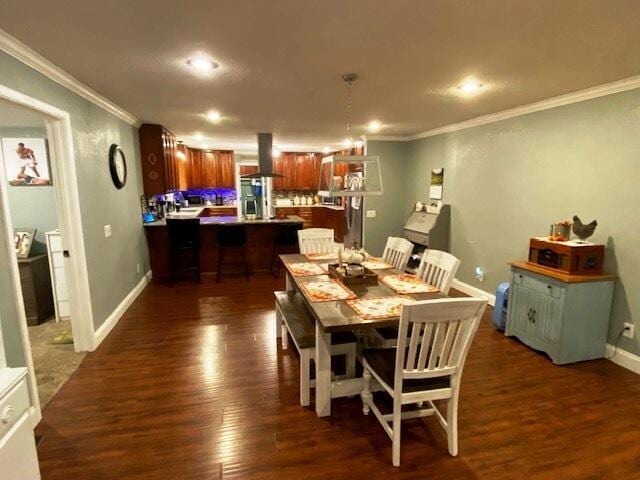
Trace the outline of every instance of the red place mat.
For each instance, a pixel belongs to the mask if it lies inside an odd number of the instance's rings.
[[[315,263],[307,262],[300,262],[296,263],[292,263],[286,264],[286,267],[291,273],[294,277],[307,276],[315,275],[319,275],[327,273],[327,270],[320,265]]]

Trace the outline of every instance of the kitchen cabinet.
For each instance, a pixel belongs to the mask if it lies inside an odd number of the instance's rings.
[[[184,189],[226,188],[235,188],[235,162],[233,152],[227,151],[208,151],[197,149],[188,148],[187,163],[188,174],[186,176],[189,180]]]
[[[239,170],[239,172],[241,176],[256,173],[258,172],[258,166],[254,165],[240,165]]]
[[[320,169],[321,155],[303,153],[295,155],[294,176],[294,190],[311,191],[317,191]]]
[[[273,178],[273,190],[279,191],[284,190],[295,190],[295,153],[281,153],[279,156],[273,159],[273,168],[274,172],[283,175],[283,178]]]
[[[217,163],[216,167],[217,177],[217,187],[222,188],[235,188],[235,166],[234,153],[229,151],[221,151],[217,153]]]
[[[177,142],[175,136],[161,125],[143,124],[139,130],[140,148],[142,160],[143,183],[144,193],[148,195],[162,194],[169,190],[180,189],[186,186],[180,184],[181,174],[180,169],[183,168],[177,155]],[[185,178],[183,173],[181,178]]]
[[[561,276],[540,267],[532,267],[524,262],[514,262],[512,266],[512,272],[505,335],[518,337],[522,342],[534,349],[547,353],[554,363],[563,364],[604,357],[605,353],[613,289],[614,279],[611,275],[574,276]]]

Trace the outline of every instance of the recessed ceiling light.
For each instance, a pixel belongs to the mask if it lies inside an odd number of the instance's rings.
[[[324,147],[323,149],[323,153],[327,154],[330,153],[330,148],[328,147]]]
[[[199,141],[201,141],[203,139],[203,135],[201,133],[197,132],[194,134],[194,138]]]
[[[203,148],[206,148],[204,149],[208,148],[208,145],[206,143],[202,143],[200,146]]]
[[[462,92],[463,92],[467,94],[472,94],[478,92],[483,86],[482,84],[475,80],[467,80],[458,86],[458,89]]]
[[[218,123],[221,119],[221,114],[217,111],[212,111],[214,110],[207,112],[206,116],[209,121],[213,123]]]
[[[195,58],[187,60],[187,64],[199,72],[206,73],[214,70],[218,68],[219,64],[211,60],[204,58]]]
[[[376,120],[371,120],[367,125],[367,129],[371,132],[375,132],[379,131],[382,127],[382,123],[380,121]]]
[[[345,147],[352,147],[353,145],[353,140],[349,138],[345,138],[342,143]]]
[[[276,147],[273,147],[272,150],[272,157],[276,158],[280,156],[281,155],[281,151]]]

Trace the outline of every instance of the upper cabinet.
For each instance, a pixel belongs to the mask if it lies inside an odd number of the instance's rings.
[[[235,188],[235,166],[234,153],[231,151],[221,151],[217,153],[217,165],[216,169],[217,173],[217,187],[222,188]]]
[[[279,156],[273,159],[273,170],[274,172],[284,176],[284,178],[273,178],[273,190],[295,190],[295,153],[281,153]]]
[[[161,125],[144,124],[139,128],[140,147],[141,151],[144,194],[149,195],[161,194],[171,190],[183,188],[186,186],[180,184],[186,180],[183,164],[177,155],[178,148],[175,136]]]
[[[235,164],[233,151],[207,151],[189,148],[187,157],[188,159],[187,163],[189,172],[187,176],[189,180],[186,189],[225,188],[235,188]]]

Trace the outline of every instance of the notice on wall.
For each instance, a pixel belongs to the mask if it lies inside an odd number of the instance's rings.
[[[433,169],[431,172],[431,180],[429,190],[429,199],[441,200],[443,196],[443,185],[444,171],[443,167],[438,169]]]

